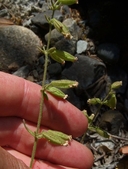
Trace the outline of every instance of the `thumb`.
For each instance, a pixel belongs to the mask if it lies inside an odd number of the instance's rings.
[[[10,154],[5,150],[1,147],[0,148],[0,169],[19,169],[17,168],[24,169],[31,169],[25,165],[22,161],[17,159],[13,156]]]

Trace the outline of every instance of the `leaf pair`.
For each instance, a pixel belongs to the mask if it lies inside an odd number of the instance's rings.
[[[39,133],[31,131],[26,125],[25,120],[23,120],[24,125],[27,131],[35,138],[39,139],[44,138],[48,140],[50,142],[55,144],[64,146],[68,146],[71,140],[72,140],[72,136],[70,135],[65,134],[59,131],[51,130],[45,130]]]
[[[67,79],[63,80],[59,80],[53,81],[50,83],[44,86],[44,88],[43,92],[46,97],[47,93],[45,92],[49,92],[55,96],[60,97],[58,98],[66,99],[68,95],[67,95],[59,89],[66,89],[76,87],[78,86],[78,82],[77,81],[65,80]]]
[[[43,131],[37,135],[38,140],[39,139],[44,138],[48,140],[50,142],[55,144],[60,145],[66,146],[70,144],[68,143],[72,140],[72,136],[70,135],[65,134],[61,132],[52,130],[46,130],[48,131]]]
[[[69,61],[73,62],[79,59],[76,57],[75,57],[69,53],[65,51],[62,51],[58,50],[54,47],[50,48],[49,50],[45,50],[44,46],[43,49],[39,48],[40,51],[44,54],[48,54],[51,58],[59,63],[63,64],[66,62],[64,61]]]
[[[49,49],[48,52],[49,56],[54,60],[62,64],[66,63],[65,62],[65,61],[69,61],[73,62],[77,60],[77,57],[75,57],[69,53],[65,51],[61,51],[56,49],[57,48],[53,47]]]

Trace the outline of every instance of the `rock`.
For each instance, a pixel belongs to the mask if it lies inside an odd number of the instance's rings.
[[[25,79],[31,81],[31,82],[35,82],[33,81],[35,80],[33,76],[29,76]]]
[[[8,66],[13,63],[15,62],[19,67],[23,66],[24,63],[31,64],[33,63],[33,61],[37,60],[38,56],[39,56],[40,52],[38,48],[42,46],[42,43],[40,39],[30,30],[24,27],[20,26],[12,25],[14,26],[1,26],[0,29],[0,51],[0,70],[4,71],[8,71]]]
[[[117,64],[118,61],[120,56],[120,51],[118,47],[117,46],[117,45],[110,43],[102,43],[104,44],[100,44],[97,49],[97,56],[103,60],[106,64]]]
[[[84,40],[80,40],[78,41],[77,42],[77,54],[80,54],[86,51],[88,43]]]
[[[28,75],[30,71],[30,66],[28,65],[24,66],[23,66],[13,73],[13,75],[20,76],[18,77],[26,78]]]
[[[77,58],[78,56],[78,60],[75,62],[71,64],[71,66],[66,67],[62,72],[62,78],[64,78],[78,81],[79,83],[78,87],[75,89],[76,91],[77,96],[84,97],[82,96],[91,97],[99,97],[104,93],[105,95],[106,87],[106,82],[107,84],[106,77],[106,68],[104,64],[98,60],[94,59],[84,55],[76,55]]]
[[[45,16],[50,17],[51,17],[52,13],[52,10],[46,10],[46,11],[39,13],[36,14],[31,20],[32,23],[40,27],[44,28],[48,30],[49,26],[49,25],[48,21],[47,21]],[[59,10],[56,10],[54,15],[54,19],[55,18],[60,21],[63,21],[63,16]]]
[[[70,7],[67,5],[63,5],[60,10],[61,12],[65,17],[66,18],[67,18],[71,17],[72,13]]]
[[[62,91],[69,96],[67,97],[66,101],[67,100],[78,108],[78,109],[83,110],[83,105],[85,105],[85,103],[84,99],[83,99],[80,97],[79,97],[76,95],[74,90],[72,89],[66,89],[68,90],[64,89],[66,90],[63,89]]]
[[[42,65],[44,65],[45,61],[44,56],[41,56],[39,59],[39,63]]]
[[[6,10],[8,9],[4,9],[0,10],[0,17],[2,17],[6,16],[8,11]]]
[[[56,49],[60,50],[65,51],[73,55],[75,54],[76,48],[76,42],[71,39],[72,40],[69,40],[64,38],[60,40],[55,43],[55,45]]]
[[[39,77],[38,73],[36,69],[35,69],[31,72],[33,72],[34,79],[35,77],[36,79]]]
[[[99,128],[100,127],[106,131],[107,131],[112,134],[117,135],[119,134],[119,130],[126,125],[126,121],[124,117],[119,111],[115,110],[109,110],[105,112],[104,112],[101,117],[99,124]]]
[[[79,32],[80,30],[76,22],[73,18],[68,18],[64,20],[63,23],[69,30],[72,36],[73,36],[73,40],[77,41],[79,36]]]
[[[48,72],[51,77],[56,76],[61,73],[62,70],[62,66],[58,63],[53,63],[49,65],[48,68]]]
[[[55,43],[64,38],[62,34],[60,33],[55,29],[54,28],[51,32],[51,38],[50,42],[51,46],[55,46]],[[48,38],[49,34],[48,32],[45,36],[45,40],[48,41]]]

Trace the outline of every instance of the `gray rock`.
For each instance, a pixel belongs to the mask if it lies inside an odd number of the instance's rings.
[[[31,20],[32,23],[46,29],[50,28],[48,27],[49,25],[48,21],[47,21],[45,16],[50,17],[51,17],[52,13],[52,10],[46,10],[46,11],[39,13],[36,14]],[[54,15],[54,19],[55,18],[60,21],[63,21],[63,16],[59,10],[56,10]]]
[[[70,89],[64,89],[66,90],[62,89],[63,92],[68,95],[67,99],[65,100],[67,100],[81,110],[83,110],[83,101],[85,106],[85,100],[79,97],[75,94],[74,90]]]
[[[79,83],[78,88],[77,86],[76,91],[77,95],[81,96],[85,95],[88,97],[100,97],[103,93],[105,96],[106,88],[106,68],[104,64],[98,60],[94,59],[84,55],[76,55],[77,58],[78,56],[78,60],[71,65],[64,69],[62,73],[62,78],[64,78],[78,81]]]
[[[62,39],[63,39],[63,35],[60,33],[55,29],[54,28],[51,32],[51,38],[50,42],[51,46],[54,46],[56,42],[57,42]],[[48,41],[48,38],[49,34],[48,32],[45,36],[45,40]]]
[[[61,65],[58,63],[53,63],[49,65],[48,68],[48,72],[50,76],[55,76],[61,73],[62,69]]]
[[[3,17],[7,15],[7,9],[4,9],[0,10],[0,17]]]
[[[86,51],[88,43],[84,40],[79,40],[77,43],[77,54],[80,54]]]
[[[105,44],[100,44],[97,49],[97,51],[98,57],[102,59],[105,63],[110,64],[116,64],[118,62],[120,55],[120,51],[118,47],[117,46],[117,45],[110,43],[103,43]]]
[[[41,56],[39,59],[39,63],[42,65],[44,65],[45,61],[44,56]]]
[[[72,36],[73,36],[73,40],[76,40],[77,42],[79,35],[79,28],[76,22],[73,18],[68,18],[64,20],[63,23],[69,30]]]
[[[73,55],[75,54],[76,48],[76,42],[71,39],[72,40],[69,40],[64,38],[60,40],[55,43],[55,45],[56,49],[60,50],[65,51]]]
[[[124,117],[121,113],[122,112],[120,112],[116,110],[109,110],[105,112],[101,115],[100,123],[99,121],[99,127],[100,127],[106,131],[107,131],[112,134],[117,135],[119,134],[119,130],[122,128],[120,127],[124,127],[126,123],[126,121]]]
[[[38,78],[39,77],[38,73],[36,69],[35,69],[32,71],[33,73],[34,78]]]
[[[39,56],[40,52],[38,48],[42,46],[42,43],[38,36],[36,35],[30,30],[24,27],[20,26],[12,25],[14,26],[1,26],[0,29],[0,51],[0,70],[4,71],[8,71],[8,67],[11,63],[15,62],[20,68],[24,63],[31,64],[33,63],[33,61],[37,60],[38,56]]]
[[[26,65],[27,66],[23,66],[13,73],[13,75],[20,76],[18,77],[26,78],[28,75],[30,71],[30,66]]]

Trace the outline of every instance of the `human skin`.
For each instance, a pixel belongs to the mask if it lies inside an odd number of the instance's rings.
[[[33,147],[34,139],[26,130],[23,124],[23,119],[25,119],[28,128],[34,131],[36,130],[36,123],[38,118],[39,108],[41,96],[41,86],[34,83],[28,81],[22,78],[5,73],[0,72],[0,147],[0,169],[18,169],[16,168],[24,169],[28,169],[31,157],[32,147]],[[34,162],[33,169],[71,169],[75,168],[84,169],[91,169],[93,162],[93,156],[90,150],[85,146],[74,140],[72,140],[68,146],[58,146],[50,143],[44,139],[39,139],[36,154],[36,158]],[[87,120],[85,116],[74,106],[67,101],[53,97],[52,95],[48,94],[48,100],[45,100],[45,104],[43,110],[43,117],[41,123],[41,129],[51,129],[61,131],[75,137],[81,136],[85,132],[87,128]]]

